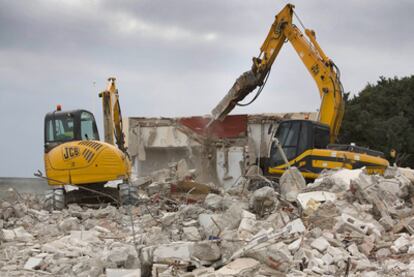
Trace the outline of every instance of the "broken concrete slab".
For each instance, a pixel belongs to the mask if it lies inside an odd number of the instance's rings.
[[[140,262],[137,257],[137,255],[134,248],[130,245],[126,245],[124,246],[120,246],[115,248],[111,250],[110,251],[106,259],[106,262],[109,267],[117,268],[121,268],[120,267],[129,269],[132,268],[136,268],[140,266]]]
[[[199,241],[201,240],[201,236],[198,229],[195,227],[193,226],[189,226],[191,227],[183,227],[183,239],[189,241]]]
[[[277,270],[281,272],[286,272],[289,270],[291,262],[292,262],[292,256],[289,250],[287,245],[282,242],[277,243],[269,246],[265,251],[265,259],[261,261],[273,269]]]
[[[218,260],[221,256],[221,251],[217,244],[217,242],[213,241],[199,241],[201,242],[197,242],[192,245],[192,255],[201,261],[213,262]]]
[[[129,269],[111,268],[107,268],[106,271],[106,276],[109,277],[140,277],[141,275],[141,270],[139,269]]]
[[[218,224],[217,226],[218,217],[220,216],[213,214],[200,214],[198,218],[199,225],[201,226],[203,230],[206,237],[213,236],[218,236],[222,230],[220,230]]]
[[[88,242],[94,243],[92,242],[98,243],[102,241],[99,238],[99,232],[92,230],[81,230],[79,231],[70,231],[70,238],[74,240],[78,240]]]
[[[242,216],[242,220],[241,218],[240,224],[238,228],[238,233],[239,239],[243,240],[247,240],[251,239],[256,232],[257,231],[256,226],[256,215],[244,210],[243,209]]]
[[[358,232],[362,234],[367,234],[369,230],[369,228],[366,223],[360,220],[345,213],[344,212],[341,216],[337,226],[336,229],[340,232],[345,229],[352,230]]]
[[[328,253],[325,253],[321,258],[323,261],[325,265],[331,265],[334,261],[333,257]]]
[[[231,262],[225,266],[215,272],[220,275],[219,276],[253,276],[252,273],[259,268],[260,264],[257,260],[250,258],[240,258]]]
[[[177,260],[184,262],[190,262],[192,255],[192,248],[194,244],[193,242],[175,242],[168,244],[160,245],[156,247],[153,253],[153,261],[156,263],[169,263],[173,262]]]
[[[328,241],[322,236],[318,238],[312,241],[313,242],[309,245],[313,248],[318,250],[319,252],[324,253],[330,245]]]
[[[299,193],[297,196],[297,200],[301,206],[303,210],[305,210],[309,208],[315,211],[319,206],[322,202],[331,201],[335,201],[337,196],[333,193],[325,191],[313,191],[311,192]],[[318,203],[318,205],[313,207],[310,207],[310,201],[312,200]]]
[[[302,239],[303,240],[301,237],[297,239],[292,242],[288,245],[288,250],[292,252],[290,253],[295,253],[300,247],[302,243]]]
[[[1,240],[7,242],[14,241],[16,237],[15,232],[12,230],[2,229],[0,233],[0,236]]]
[[[262,215],[265,211],[266,210],[274,208],[277,206],[278,202],[276,195],[276,193],[272,187],[266,186],[257,190],[250,196],[249,201],[249,208],[257,214]]]
[[[279,181],[280,187],[280,192],[282,197],[288,201],[292,202],[296,201],[297,194],[301,192],[300,191],[306,187],[306,182],[304,178],[300,172],[296,167],[291,167],[283,173]]]
[[[333,189],[335,190],[344,191],[350,190],[349,189],[351,185],[351,181],[356,180],[362,172],[362,169],[351,169],[353,170],[343,168],[343,169],[327,171],[323,173],[316,179],[314,183],[316,186],[320,185],[323,181],[327,181],[332,183],[337,187]]]
[[[399,238],[394,241],[393,244],[390,249],[395,253],[397,254],[406,253],[411,245],[412,245],[412,243],[409,235],[405,233],[402,233]]]
[[[223,207],[223,197],[219,195],[211,193],[209,193],[206,197],[204,201],[204,205],[209,209],[215,210],[222,209]]]
[[[24,265],[24,269],[33,270],[34,270],[39,268],[43,260],[42,258],[30,257],[26,262]]]
[[[1,230],[0,235],[1,240],[6,241],[12,241],[16,240],[22,242],[28,242],[33,240],[34,239],[33,235],[32,235],[28,232],[22,227],[18,227],[16,228],[11,230],[3,229]]]
[[[300,233],[304,233],[306,230],[306,229],[301,219],[299,218],[296,219],[288,223],[283,229],[283,230],[288,232],[290,234]]]

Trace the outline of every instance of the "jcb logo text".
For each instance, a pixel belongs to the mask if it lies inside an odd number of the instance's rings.
[[[63,153],[63,158],[66,160],[71,159],[75,157],[79,156],[80,152],[79,148],[77,147],[65,147]]]

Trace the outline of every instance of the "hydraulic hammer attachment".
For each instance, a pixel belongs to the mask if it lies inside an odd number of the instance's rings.
[[[231,88],[225,96],[212,111],[213,120],[221,120],[231,111],[232,111],[235,106],[257,87],[262,85],[263,81],[263,78],[257,77],[254,72],[251,70],[243,73],[235,82]]]

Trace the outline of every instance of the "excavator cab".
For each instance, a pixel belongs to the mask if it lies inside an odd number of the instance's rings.
[[[290,165],[297,167],[308,182],[310,182],[317,178],[320,172],[325,169],[330,169],[345,168],[350,169],[366,167],[366,170],[370,173],[382,173],[388,164],[383,158],[383,153],[353,144],[348,145],[334,144],[330,144],[330,129],[328,125],[319,122],[308,120],[288,120],[280,123],[274,137],[270,150],[269,157],[264,159],[261,163],[262,169],[268,176],[277,178],[283,174],[287,168],[287,166],[276,144],[278,141]]]
[[[318,122],[307,120],[290,120],[281,122],[275,134],[275,138],[279,141],[286,156],[289,161],[293,160],[301,155],[307,150],[312,149],[326,149],[329,143],[330,133],[329,126]],[[280,152],[273,141],[270,151],[270,166],[277,166],[282,165],[285,163]]]
[[[99,141],[99,135],[95,119],[91,112],[84,110],[60,111],[59,106],[56,111],[49,113],[45,116],[45,145],[45,154],[58,145],[67,142],[85,140],[95,140]]]

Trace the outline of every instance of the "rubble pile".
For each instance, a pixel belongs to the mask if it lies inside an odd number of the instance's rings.
[[[191,176],[178,171],[179,178],[173,178],[166,171],[138,183],[140,191],[140,204],[135,207],[118,207],[106,204],[99,207],[92,207],[70,204],[66,210],[49,212],[42,209],[41,201],[32,196],[12,193],[1,203],[0,234],[0,276],[170,276],[196,277],[233,276],[381,276],[414,275],[414,212],[413,208],[414,194],[413,172],[409,169],[389,168],[384,176],[368,175],[362,170],[342,170],[325,172],[313,184],[293,186],[293,194],[283,180],[292,182],[291,178],[281,178],[280,184],[258,177],[240,178],[234,186],[225,191],[210,184],[201,184],[194,181]],[[251,185],[256,182],[262,185]]]

